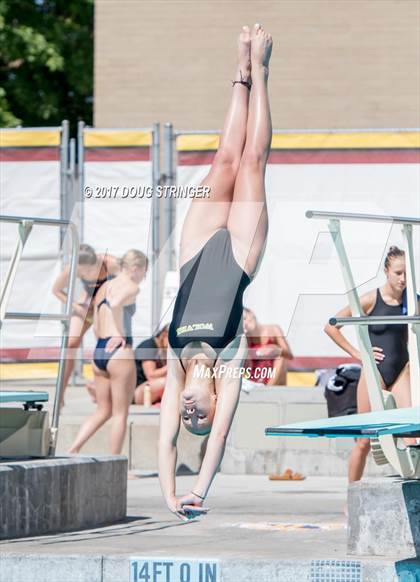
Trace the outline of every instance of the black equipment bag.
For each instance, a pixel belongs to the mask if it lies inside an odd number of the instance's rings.
[[[325,388],[325,397],[327,401],[328,415],[330,417],[343,416],[357,413],[357,387],[361,373],[361,366],[353,364],[344,364],[337,367],[335,373],[329,380]]]

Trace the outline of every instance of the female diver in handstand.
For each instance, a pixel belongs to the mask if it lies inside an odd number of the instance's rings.
[[[267,88],[269,63],[273,38],[257,24],[251,30],[244,26],[238,41],[238,67],[232,90],[232,95],[219,146],[209,173],[201,184],[210,188],[209,199],[193,199],[183,226],[180,250],[180,286],[169,331],[168,364],[167,382],[161,406],[159,448],[159,477],[164,498],[170,510],[184,520],[206,511],[202,505],[223,457],[225,444],[239,399],[241,380],[235,377],[247,354],[247,342],[242,330],[242,295],[255,275],[263,255],[268,227],[264,178],[272,137],[272,126]],[[197,480],[191,492],[178,499],[175,492],[176,444],[181,420],[188,431],[200,435],[209,434],[206,451]]]

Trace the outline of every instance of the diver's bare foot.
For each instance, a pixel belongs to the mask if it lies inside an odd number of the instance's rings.
[[[237,72],[235,76],[235,81],[250,81],[251,73],[251,57],[250,53],[251,45],[251,32],[249,26],[243,26],[240,34],[238,38],[238,65]]]
[[[251,57],[252,67],[265,67],[268,72],[268,67],[272,49],[272,38],[270,34],[264,31],[264,30],[260,24],[255,24],[252,30],[251,37]]]

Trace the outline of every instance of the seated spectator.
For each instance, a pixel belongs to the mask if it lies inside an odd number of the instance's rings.
[[[135,351],[135,355],[137,374],[136,387],[133,400],[133,404],[144,405],[144,390],[146,386],[150,387],[151,397],[151,403],[153,404],[160,401],[164,390],[166,379],[167,370],[166,359],[166,352],[168,344],[168,325],[160,330],[156,335],[141,342],[137,347]]]
[[[288,364],[286,360],[291,360],[293,356],[289,345],[285,338],[281,328],[277,325],[262,324],[258,322],[254,313],[248,308],[244,308],[244,330],[247,337],[249,349],[247,362],[245,366],[251,368],[250,380],[256,382],[263,383],[270,386],[277,385],[286,385],[286,380]]]

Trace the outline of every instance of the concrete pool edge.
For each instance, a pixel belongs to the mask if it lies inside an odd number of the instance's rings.
[[[260,582],[273,582],[320,581],[324,579],[344,581],[348,572],[348,579],[363,582],[396,582],[407,579],[415,579],[416,573],[420,573],[420,558],[397,561],[385,559],[340,559],[292,560],[224,558],[219,560],[215,557],[213,561],[218,564],[219,574],[217,582],[249,582],[253,580]],[[71,555],[55,554],[0,552],[0,582],[59,582],[131,582],[130,573],[131,558],[161,562],[168,560],[200,561],[199,556],[183,556],[145,555],[139,554],[135,556],[124,555],[76,554]],[[165,582],[165,577],[158,577],[155,582]],[[203,562],[212,561],[209,557],[204,557]],[[191,578],[189,582],[197,582]]]

